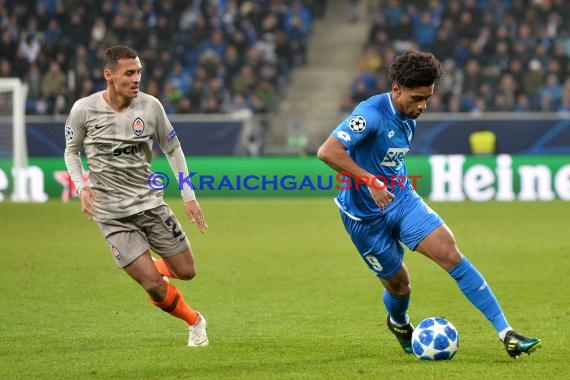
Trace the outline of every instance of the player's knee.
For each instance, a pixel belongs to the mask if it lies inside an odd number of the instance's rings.
[[[410,295],[411,293],[411,286],[409,281],[405,280],[404,281],[390,282],[384,284],[389,293],[394,296],[401,297],[405,297]]]
[[[405,283],[402,283],[399,287],[395,289],[395,291],[394,295],[401,297],[409,296],[411,293],[411,286],[409,282]]]
[[[442,246],[442,252],[444,252],[440,261],[440,265],[441,265],[448,270],[454,267],[459,264],[463,256],[460,251],[455,242]]]
[[[175,276],[177,279],[184,280],[189,280],[193,279],[196,275],[196,270],[194,266],[190,266],[188,267],[181,269],[183,270],[178,270],[174,271]]]

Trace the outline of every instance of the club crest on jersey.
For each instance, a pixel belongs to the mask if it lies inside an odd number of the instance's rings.
[[[65,138],[68,142],[72,140],[73,140],[74,136],[74,132],[71,126],[69,125],[65,125]]]
[[[366,127],[366,120],[361,116],[354,116],[349,122],[349,126],[352,131],[359,133],[363,131]]]
[[[115,259],[119,260],[121,256],[119,250],[114,246],[112,246],[111,249],[112,254],[115,258]]]
[[[141,136],[144,131],[144,129],[145,125],[143,120],[141,118],[137,117],[134,121],[132,125],[132,127],[133,131],[136,136]]]

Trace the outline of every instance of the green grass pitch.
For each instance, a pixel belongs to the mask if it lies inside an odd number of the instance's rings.
[[[431,204],[452,228],[462,250],[485,276],[500,301],[512,326],[521,332],[542,338],[544,346],[533,355],[515,360],[508,357],[490,324],[468,303],[449,276],[418,253],[407,252],[405,260],[411,272],[413,292],[410,314],[414,322],[429,316],[443,316],[452,321],[460,333],[460,349],[450,362],[423,362],[403,353],[384,325],[385,313],[381,298],[381,286],[356,253],[342,226],[332,199],[202,199],[202,203],[210,229],[202,236],[183,214],[181,201],[169,201],[192,241],[199,274],[192,282],[174,281],[194,307],[203,312],[209,323],[210,347],[187,349],[187,332],[184,323],[151,306],[143,290],[121,271],[117,270],[96,224],[83,218],[78,201],[65,204],[53,200],[43,205],[0,203],[0,297],[1,379],[264,379],[268,378],[315,379],[427,379],[431,378],[494,379],[569,378],[569,307],[570,203],[560,201],[537,203],[445,203]]]

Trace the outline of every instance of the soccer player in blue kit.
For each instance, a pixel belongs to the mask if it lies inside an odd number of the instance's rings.
[[[493,325],[510,356],[515,358],[523,354],[530,354],[541,345],[540,339],[523,336],[511,328],[496,298],[482,275],[460,251],[451,231],[438,214],[433,211],[416,192],[410,182],[404,160],[416,128],[416,120],[425,110],[434,90],[435,82],[443,73],[441,63],[430,53],[410,50],[396,57],[390,68],[391,91],[373,96],[357,105],[352,114],[339,125],[318,150],[318,157],[331,167],[344,175],[340,193],[335,200],[345,227],[359,253],[384,286],[383,301],[388,312],[387,325],[406,353],[412,353],[411,340],[413,328],[407,313],[411,292],[409,272],[403,262],[404,250],[401,243],[433,260],[453,278],[464,295]]]

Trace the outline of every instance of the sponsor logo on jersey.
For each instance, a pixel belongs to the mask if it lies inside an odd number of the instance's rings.
[[[409,148],[389,148],[382,162],[382,165],[387,166],[397,166],[403,159],[409,150]]]
[[[352,131],[359,133],[363,131],[366,127],[366,120],[361,116],[354,116],[349,122],[349,126]]]
[[[69,125],[65,125],[65,138],[68,142],[73,140],[74,136],[74,132],[71,126]]]
[[[119,250],[114,246],[112,246],[111,249],[112,255],[113,255],[115,259],[119,260],[121,257]]]
[[[337,133],[337,137],[347,142],[350,142],[351,138],[349,134],[347,132],[343,131],[338,131]]]
[[[132,125],[132,127],[133,131],[136,136],[141,136],[144,131],[144,127],[145,127],[144,121],[139,117],[137,117],[134,121]]]
[[[120,148],[113,150],[113,156],[118,157],[116,156],[136,154],[141,151],[144,143],[140,143],[136,145],[132,145]]]

